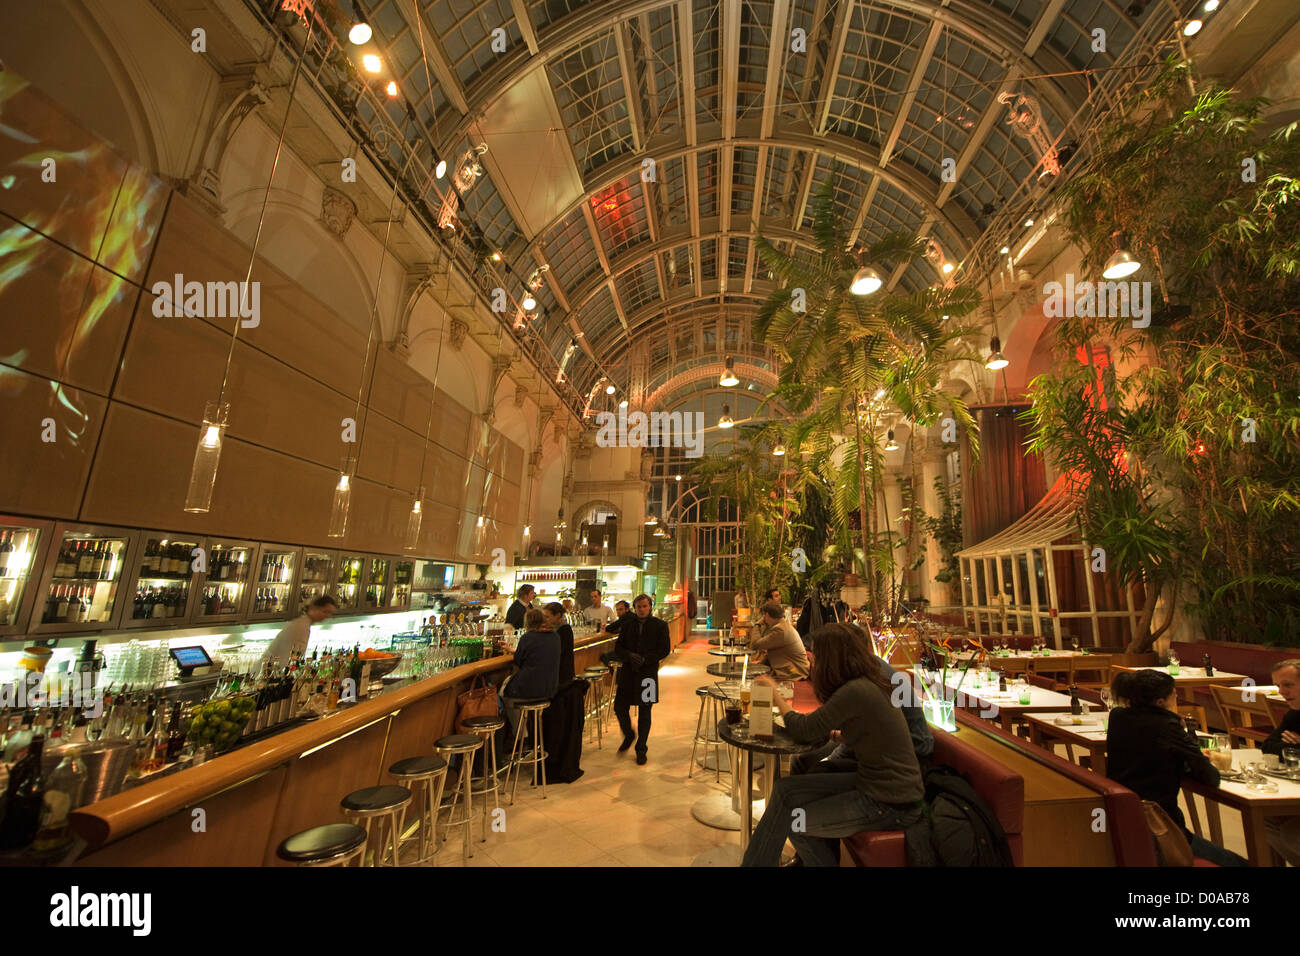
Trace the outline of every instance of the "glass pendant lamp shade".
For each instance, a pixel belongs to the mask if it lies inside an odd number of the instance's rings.
[[[191,513],[208,513],[220,459],[229,412],[229,403],[211,401],[206,403],[203,423],[196,447],[184,510]]]
[[[405,550],[415,550],[418,546],[422,523],[422,499],[426,489],[422,485],[414,495],[411,512],[408,517],[408,521],[405,540]]]
[[[645,524],[647,526],[657,526],[658,522],[657,517],[651,512],[647,518],[646,517]]]
[[[993,371],[1001,370],[1010,364],[1001,351],[1001,345],[1000,340],[997,336],[993,336],[990,341],[990,354],[985,364],[986,368]]]
[[[719,379],[719,385],[725,387],[730,387],[738,384],[739,380],[734,371],[733,364],[733,360],[731,356],[727,356],[725,360],[725,365],[724,370]]]
[[[856,273],[849,288],[850,293],[860,296],[869,295],[879,290],[883,285],[883,280],[877,271],[870,266],[863,266]]]
[[[887,433],[887,442],[885,446],[885,451],[894,451],[900,447],[895,439],[893,430],[891,428]]]
[[[1110,280],[1120,279],[1128,276],[1141,269],[1141,262],[1126,249],[1118,249],[1108,260],[1103,271],[1103,278]]]
[[[729,429],[734,427],[734,421],[729,413],[729,406],[724,403],[722,414],[718,423],[718,427],[724,429]]]
[[[780,457],[786,455],[786,449],[783,443],[778,442],[773,449],[772,454],[775,456]]]
[[[347,529],[352,491],[352,479],[355,474],[357,458],[345,458],[342,463],[334,491],[329,525],[328,536],[338,538],[344,537]]]

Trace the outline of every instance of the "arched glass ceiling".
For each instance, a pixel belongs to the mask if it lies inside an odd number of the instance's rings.
[[[556,363],[574,335],[582,346],[568,373],[579,393],[620,367],[642,339],[658,354],[668,324],[697,304],[733,295],[751,313],[772,286],[755,252],[754,235],[761,232],[788,249],[809,250],[810,195],[834,174],[835,204],[855,239],[868,243],[898,229],[932,237],[954,261],[970,251],[997,210],[1038,175],[1045,143],[1059,140],[1092,86],[1108,83],[1106,71],[1141,36],[1144,20],[1174,16],[1168,0],[1152,0],[1135,20],[1117,0],[829,0],[374,0],[362,4],[403,96],[395,100],[357,96],[349,108],[371,129],[385,109],[392,126],[453,160],[472,145],[510,135],[517,147],[492,149],[483,159],[485,174],[464,194],[461,212],[520,277],[548,263],[535,330]],[[555,138],[571,189],[539,180],[528,139]],[[1010,124],[1001,91],[1029,96],[1040,137],[1028,136]],[[931,263],[896,271],[888,280],[906,292],[934,283],[939,275]],[[355,78],[334,88],[318,80],[336,99],[356,93]],[[399,166],[404,144],[389,141],[378,150]],[[641,176],[646,158],[655,162],[652,181]],[[1094,42],[1098,28],[1107,31],[1104,52]],[[339,9],[340,40],[351,8]],[[956,182],[944,181],[944,167],[956,167]]]

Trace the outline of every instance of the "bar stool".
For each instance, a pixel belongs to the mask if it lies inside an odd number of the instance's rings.
[[[410,790],[418,799],[419,856],[417,862],[426,862],[437,850],[437,809],[440,805],[447,775],[448,762],[441,757],[433,755],[421,755],[400,760],[388,768],[388,773]]]
[[[368,837],[367,829],[353,824],[344,823],[319,826],[294,834],[281,842],[276,851],[278,858],[303,867],[346,866],[354,859],[363,857]]]
[[[610,679],[607,693],[604,700],[604,712],[601,720],[606,721],[612,716],[622,662],[616,659],[609,662],[610,674]]]
[[[585,669],[583,677],[588,681],[587,697],[584,704],[585,718],[594,724],[594,730],[599,750],[603,742],[603,721],[605,706],[605,696],[603,684],[604,677],[610,672],[610,668],[603,665],[595,665]]]
[[[494,742],[496,732],[505,727],[506,723],[502,717],[481,716],[468,718],[461,722],[469,733],[481,737],[483,742],[482,759],[483,775],[476,777],[471,776],[471,787],[474,792],[483,798],[483,815],[484,819],[482,842],[486,842],[488,829],[488,817],[487,794],[492,794],[494,808],[499,809],[499,770]],[[487,772],[490,760],[491,772]]]
[[[363,826],[367,834],[367,843],[372,835],[371,821],[378,818],[381,824],[387,820],[393,860],[392,866],[399,866],[399,841],[406,809],[412,803],[412,792],[405,787],[392,785],[365,788],[354,791],[343,798],[340,805],[347,822]],[[385,842],[381,837],[375,849],[374,865],[379,867],[386,852],[383,848]]]
[[[715,782],[720,782],[723,759],[723,744],[716,734],[716,726],[725,716],[723,702],[711,692],[712,685],[702,685],[694,691],[700,699],[700,705],[692,748],[688,778],[692,778],[698,746],[704,744],[704,759],[702,765],[706,770],[709,757],[709,749],[713,750],[715,777]]]
[[[435,741],[435,750],[444,758],[459,754],[463,756],[459,778],[448,808],[448,818],[444,826],[444,831],[457,826],[464,826],[463,860],[472,858],[471,842],[472,820],[472,782],[473,754],[483,747],[483,738],[472,734],[453,734]],[[455,818],[457,805],[462,805],[462,814],[460,819]]]
[[[514,805],[520,767],[525,764],[532,765],[532,785],[537,786],[540,767],[542,795],[546,799],[545,782],[545,762],[547,755],[544,746],[542,713],[549,706],[550,700],[543,698],[517,698],[512,701],[519,709],[520,717],[508,764],[507,779],[513,774],[513,785],[511,790],[510,805]],[[523,745],[525,733],[532,734],[533,748],[525,755]],[[532,717],[532,727],[527,726]]]

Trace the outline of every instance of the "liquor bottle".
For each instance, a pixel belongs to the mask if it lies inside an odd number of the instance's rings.
[[[80,806],[88,775],[84,763],[79,759],[80,747],[73,746],[64,749],[62,759],[50,776],[45,791],[40,825],[32,849],[41,850],[55,848],[67,842],[68,814]]]
[[[33,842],[40,827],[46,787],[42,769],[42,756],[45,740],[43,736],[37,735],[32,737],[25,756],[12,767],[6,794],[4,819],[0,821],[0,850],[13,850],[25,848]]]
[[[174,763],[179,757],[185,741],[185,736],[180,729],[181,704],[177,702],[173,711],[168,731],[165,758],[167,763]]]
[[[1211,677],[1215,676],[1213,667],[1210,655],[1207,653],[1203,655],[1202,663],[1206,677]]]
[[[1072,684],[1069,688],[1070,702],[1070,711],[1072,715],[1082,715],[1082,703],[1076,686]]]

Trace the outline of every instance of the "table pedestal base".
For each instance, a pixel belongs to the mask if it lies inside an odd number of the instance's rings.
[[[696,820],[707,826],[717,829],[739,831],[741,824],[741,814],[733,808],[731,795],[724,793],[720,793],[699,799],[692,807],[691,813]]]

